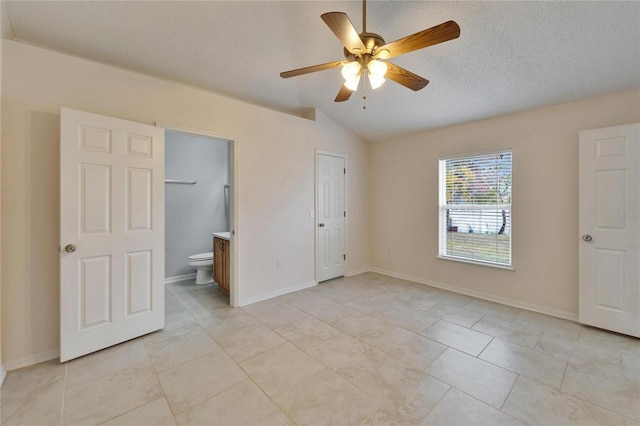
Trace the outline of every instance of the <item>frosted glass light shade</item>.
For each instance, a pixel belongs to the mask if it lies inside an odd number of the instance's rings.
[[[377,60],[373,60],[368,63],[367,67],[369,72],[368,75],[370,84],[373,90],[379,87],[386,81],[384,77],[388,69],[387,63]]]
[[[341,73],[344,79],[348,81],[353,79],[360,74],[361,66],[359,62],[353,61],[343,66]]]
[[[359,84],[360,78],[360,74],[354,75],[356,76],[345,81],[344,86],[346,87],[353,92],[357,90]]]

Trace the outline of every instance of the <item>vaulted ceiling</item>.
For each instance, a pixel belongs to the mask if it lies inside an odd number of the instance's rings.
[[[316,107],[369,141],[385,140],[403,134],[476,120],[502,114],[640,87],[640,2],[494,1],[369,1],[367,5],[367,31],[380,34],[389,42],[452,19],[462,28],[460,38],[395,58],[391,61],[430,80],[430,85],[416,93],[388,80],[380,89],[367,91],[367,108],[363,110],[362,87],[346,103],[333,102],[343,80],[338,69],[287,79],[278,77],[281,71],[342,59],[342,45],[319,17],[330,10],[346,12],[359,32],[362,25],[362,4],[354,1],[252,1],[4,1],[8,37],[97,61],[185,83],[295,115]]]

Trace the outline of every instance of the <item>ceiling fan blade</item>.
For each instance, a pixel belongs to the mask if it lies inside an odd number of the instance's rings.
[[[342,12],[329,12],[321,15],[322,20],[323,20],[341,42],[348,51],[356,55],[366,53],[366,48],[359,35],[347,15]]]
[[[375,56],[381,59],[385,59],[394,57],[437,44],[451,40],[459,37],[460,33],[460,28],[456,22],[452,21],[448,21],[441,24],[405,37],[382,46],[376,50]]]
[[[343,85],[342,85],[340,90],[334,101],[337,102],[343,102],[348,100],[353,92],[349,89]]]
[[[388,69],[385,77],[410,89],[416,91],[420,90],[426,86],[429,82],[428,80],[390,62],[384,62],[388,65]]]
[[[279,73],[282,78],[288,78],[306,74],[321,71],[328,70],[339,66],[346,62],[342,60],[306,67],[302,68],[283,72]]]

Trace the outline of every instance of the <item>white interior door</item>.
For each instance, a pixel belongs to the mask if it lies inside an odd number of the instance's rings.
[[[345,202],[345,179],[346,173],[344,157],[325,154],[317,154],[317,228],[318,232],[317,239],[317,247],[318,283],[323,281],[345,275],[345,223],[346,219]]]
[[[61,237],[60,280],[61,318],[60,329],[62,362],[117,344],[164,327],[164,129],[137,123],[64,108],[61,111]]]
[[[579,322],[634,336],[640,338],[640,123],[580,132],[580,170],[579,225],[581,236],[579,247]]]

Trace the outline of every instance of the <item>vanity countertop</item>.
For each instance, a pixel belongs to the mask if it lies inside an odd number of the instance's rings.
[[[220,232],[216,233],[212,233],[212,236],[215,237],[220,238],[225,240],[230,241],[230,232]]]

